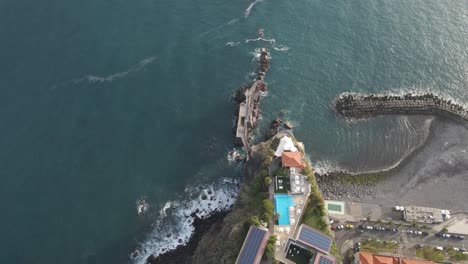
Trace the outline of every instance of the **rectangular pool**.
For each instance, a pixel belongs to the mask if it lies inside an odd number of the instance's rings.
[[[279,214],[278,224],[281,225],[288,225],[290,224],[289,213],[289,208],[290,206],[294,206],[293,197],[289,195],[285,194],[276,194],[274,195],[275,203],[275,212]]]

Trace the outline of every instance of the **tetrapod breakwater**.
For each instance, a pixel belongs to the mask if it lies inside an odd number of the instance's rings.
[[[419,94],[389,95],[381,94],[361,94],[343,93],[335,100],[335,108],[337,113],[345,117],[358,118],[357,119],[383,115],[430,115],[446,117],[453,120],[465,122],[468,121],[468,110],[463,106],[454,102],[450,99],[437,95],[431,93]]]

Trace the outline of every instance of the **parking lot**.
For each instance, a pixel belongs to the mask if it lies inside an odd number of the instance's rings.
[[[335,227],[334,229],[336,242],[339,249],[343,253],[350,248],[357,242],[364,241],[370,239],[374,239],[382,241],[396,242],[401,244],[402,253],[407,256],[411,256],[415,257],[417,248],[422,246],[426,246],[447,248],[451,247],[459,249],[461,251],[466,250],[465,243],[466,245],[467,240],[454,237],[443,237],[440,232],[430,229],[419,229],[415,228],[410,225],[393,225],[377,224],[374,222],[364,221],[366,222],[334,222],[331,227]],[[343,228],[338,229],[339,225]]]

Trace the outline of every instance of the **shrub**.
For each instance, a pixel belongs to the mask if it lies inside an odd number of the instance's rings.
[[[252,225],[256,226],[260,226],[260,220],[258,216],[253,216],[249,218],[249,224]]]
[[[271,178],[267,176],[267,177],[264,178],[264,183],[265,181],[266,186],[268,186],[272,183],[272,179]]]
[[[262,216],[262,220],[266,222],[270,220],[274,215],[274,206],[271,200],[267,199],[264,199],[262,202],[262,209],[263,213]]]
[[[272,258],[274,257],[275,247],[276,240],[276,236],[273,235],[269,237],[264,253],[263,258],[266,259]]]

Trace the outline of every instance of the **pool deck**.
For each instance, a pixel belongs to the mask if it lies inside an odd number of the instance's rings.
[[[273,234],[277,236],[277,241],[279,241],[275,247],[275,259],[287,264],[291,264],[295,263],[286,258],[286,249],[285,247],[289,238],[294,238],[302,216],[306,204],[307,198],[310,193],[310,185],[304,177],[304,185],[305,183],[304,193],[300,194],[293,194],[289,193],[293,198],[293,202],[296,206],[294,207],[294,211],[289,210],[290,224],[288,225],[274,225],[274,229]],[[289,232],[286,230],[289,229]]]

